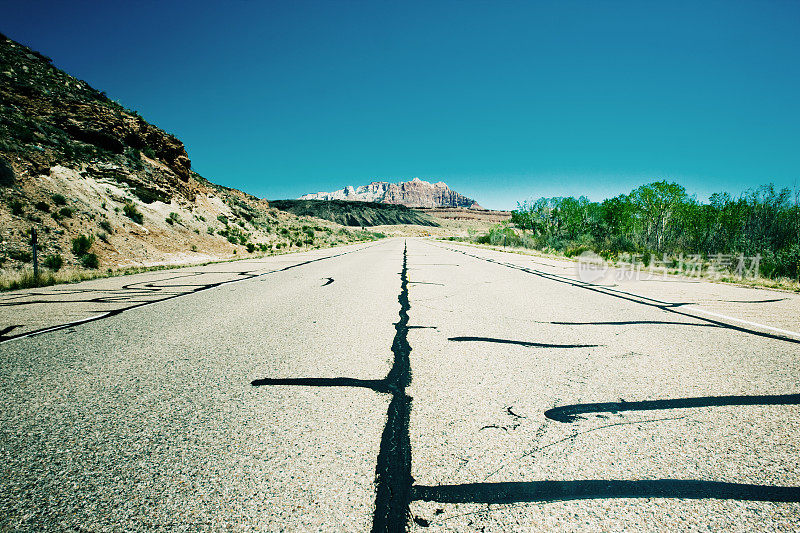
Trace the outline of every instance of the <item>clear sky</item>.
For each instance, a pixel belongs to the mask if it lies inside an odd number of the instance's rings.
[[[195,169],[211,180],[273,200],[377,180],[398,181],[417,177],[446,183],[490,208],[509,208],[528,197],[587,194],[592,200],[612,196],[654,179],[675,180],[703,199],[716,190],[739,191],[767,182],[792,188],[800,181],[800,2],[672,1],[445,2],[325,1],[248,2],[240,1],[143,2],[0,0],[0,31],[53,58],[55,65],[86,81],[183,140]]]

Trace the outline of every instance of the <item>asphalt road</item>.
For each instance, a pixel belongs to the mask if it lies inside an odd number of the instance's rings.
[[[161,530],[376,531],[724,530],[797,531],[800,523],[800,295],[676,278],[580,282],[574,263],[417,239],[392,239],[375,243],[197,268],[151,273],[0,296],[2,433],[0,437],[0,529],[9,530],[157,531]]]

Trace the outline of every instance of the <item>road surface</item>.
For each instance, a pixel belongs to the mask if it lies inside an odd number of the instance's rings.
[[[794,531],[800,526],[800,295],[678,278],[581,282],[574,262],[488,250],[455,243],[413,239],[391,239],[373,243],[217,265],[149,273],[0,295],[1,424],[0,527],[5,530],[534,531],[679,530]]]

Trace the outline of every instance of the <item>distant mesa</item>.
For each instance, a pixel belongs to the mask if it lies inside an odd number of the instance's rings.
[[[450,189],[444,182],[431,183],[415,178],[410,181],[394,183],[380,181],[356,187],[350,186],[331,192],[319,192],[301,196],[300,200],[336,200],[370,202],[403,205],[408,207],[423,208],[452,207],[483,210],[476,201]]]

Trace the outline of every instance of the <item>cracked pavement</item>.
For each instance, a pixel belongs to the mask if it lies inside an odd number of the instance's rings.
[[[0,494],[0,527],[11,530],[185,530],[464,531],[729,530],[791,531],[800,528],[800,386],[800,339],[774,331],[799,331],[800,295],[674,278],[588,285],[577,279],[575,263],[419,239],[389,239],[377,243],[110,279],[1,295],[0,329],[15,325],[0,344],[2,418]],[[17,338],[11,336],[61,325],[68,327]],[[102,311],[108,316],[78,324]]]

